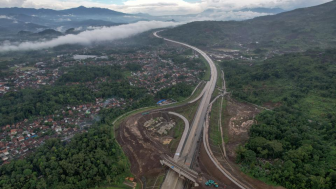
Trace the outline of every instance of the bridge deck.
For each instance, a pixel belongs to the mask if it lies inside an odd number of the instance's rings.
[[[168,166],[172,170],[176,172],[180,175],[181,175],[191,181],[195,183],[195,185],[199,185],[197,183],[198,175],[199,177],[198,173],[186,166],[178,163],[176,162],[171,158],[166,156],[167,157],[163,157],[163,160],[159,161],[161,162],[161,164]]]

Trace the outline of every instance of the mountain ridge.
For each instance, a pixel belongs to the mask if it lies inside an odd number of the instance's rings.
[[[30,16],[35,15],[40,15],[44,14],[50,15],[69,14],[79,15],[88,14],[100,14],[119,15],[117,16],[124,15],[128,15],[128,14],[116,11],[110,9],[93,7],[88,8],[88,7],[81,6],[79,7],[61,10],[46,9],[42,8],[41,9],[27,8],[20,8],[16,7],[8,8],[0,8],[1,15],[2,14],[25,14]]]
[[[248,20],[240,21],[202,21],[194,22],[161,32],[163,36],[189,43],[201,47],[220,47],[238,49],[247,49],[266,48],[271,50],[280,49],[287,51],[300,51],[305,49],[318,47],[323,48],[336,47],[336,38],[334,34],[336,33],[336,13],[332,11],[336,10],[336,0],[331,2],[308,8],[299,9],[274,15],[263,16]]]

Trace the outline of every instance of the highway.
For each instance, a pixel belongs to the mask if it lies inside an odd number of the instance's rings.
[[[207,54],[201,50],[193,46],[187,44],[172,40],[161,37],[157,34],[159,31],[152,33],[156,37],[161,38],[167,41],[185,46],[190,48],[196,51],[203,56],[210,66],[211,76],[210,81],[208,81],[202,92],[203,94],[202,98],[191,126],[188,136],[185,141],[179,141],[185,143],[184,147],[181,153],[181,161],[188,167],[190,167],[193,160],[194,156],[199,140],[203,127],[204,121],[205,123],[205,118],[212,94],[215,88],[217,79],[217,70],[215,65]],[[178,174],[171,174],[167,175],[166,180],[173,180],[170,178],[168,178],[170,175],[175,176]],[[165,188],[165,182],[162,188]],[[177,186],[181,186],[181,184],[177,184]],[[178,182],[183,182],[178,179]]]
[[[166,165],[172,169],[176,172],[187,178],[195,183],[197,183],[198,176],[198,173],[195,171],[188,168],[183,165],[181,165],[171,158],[172,157],[167,156],[163,156],[163,160],[160,161],[161,163]],[[199,184],[195,184],[197,185]]]
[[[211,111],[212,104],[216,101],[214,99],[209,106],[209,110],[207,112],[206,116],[206,120],[204,124],[203,141],[204,146],[207,153],[209,157],[213,163],[225,176],[239,187],[239,188],[244,189],[250,189],[245,184],[240,181],[227,171],[218,161],[212,152],[210,147],[209,140],[209,135],[208,130],[209,132],[209,126],[210,118],[209,114]]]
[[[168,114],[174,115],[182,119],[184,122],[185,128],[184,126],[184,131],[180,140],[182,141],[186,141],[185,140],[188,134],[189,128],[189,122],[185,117],[180,114],[173,112],[168,112]],[[177,148],[176,152],[174,156],[174,160],[177,161],[180,156],[183,146],[184,143],[182,142],[180,142]]]

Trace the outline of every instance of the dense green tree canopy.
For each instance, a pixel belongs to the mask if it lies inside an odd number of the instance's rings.
[[[61,189],[72,188],[87,188],[97,186],[102,184],[119,183],[123,182],[124,178],[129,175],[129,165],[126,157],[123,155],[122,151],[113,137],[112,132],[112,127],[104,124],[97,124],[86,133],[77,135],[67,144],[57,139],[50,139],[32,155],[23,160],[17,160],[13,161],[9,164],[0,167],[0,187],[5,189],[14,188],[20,189],[29,188],[57,188]]]
[[[9,92],[0,98],[0,125],[10,124],[30,117],[39,115],[44,116],[53,114],[57,110],[67,105],[77,105],[95,101],[95,99],[100,97],[104,98],[108,98],[116,96],[122,98],[129,98],[138,99],[145,96],[145,89],[130,86],[127,82],[108,82],[99,84],[98,83],[97,90],[90,89],[84,85],[74,85],[68,86],[64,85],[56,86],[47,86],[37,90],[33,89],[25,89],[15,92]]]
[[[171,87],[160,90],[156,95],[157,98],[161,99],[176,98],[174,99],[181,97],[187,97],[191,94],[193,89],[192,86],[188,85],[184,83],[179,83]]]
[[[335,110],[336,104],[336,50],[311,50],[303,53],[291,54],[276,57],[252,66],[239,64],[235,62],[224,62],[223,64],[229,88],[234,96],[242,100],[260,104],[273,104],[277,107],[271,111],[264,111],[256,117],[257,124],[253,125],[249,132],[250,138],[246,144],[238,149],[238,159],[244,171],[258,178],[271,183],[281,185],[287,188],[336,188],[335,176],[336,168],[336,114]]]
[[[120,72],[120,66],[75,66],[67,70],[67,73],[61,76],[57,83],[59,84],[63,84],[69,82],[94,82],[96,78],[101,78],[108,77],[110,80],[115,81],[119,80],[123,78],[122,72]]]

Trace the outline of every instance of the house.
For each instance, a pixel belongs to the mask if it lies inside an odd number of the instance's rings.
[[[23,135],[22,137],[21,135],[18,139],[19,142],[23,141],[24,139]]]
[[[2,161],[4,161],[8,160],[8,157],[7,156],[3,156],[2,159]]]
[[[8,149],[3,149],[5,150],[0,151],[0,154],[7,155],[9,155]]]
[[[11,129],[11,135],[13,135],[17,134],[17,129]]]
[[[61,126],[57,126],[55,129],[56,132],[61,132],[62,130]]]

